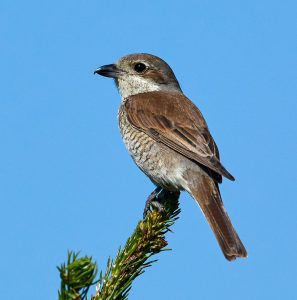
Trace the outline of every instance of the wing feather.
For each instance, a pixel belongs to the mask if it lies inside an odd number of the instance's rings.
[[[127,98],[124,104],[124,108],[128,119],[132,125],[150,136],[157,141],[163,143],[179,153],[205,167],[209,172],[214,173],[215,179],[221,183],[221,175],[231,180],[235,179],[223,166],[220,162],[219,153],[218,149],[210,133],[206,123],[199,109],[188,99],[183,95],[179,93],[159,92],[153,92],[134,95]]]

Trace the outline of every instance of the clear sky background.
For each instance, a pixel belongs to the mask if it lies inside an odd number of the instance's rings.
[[[108,255],[114,256],[119,245],[124,243],[141,217],[146,197],[153,189],[153,185],[136,167],[122,144],[117,123],[117,112],[120,100],[112,80],[93,75],[93,71],[101,65],[112,63],[122,56],[134,52],[147,52],[160,56],[171,65],[186,95],[199,106],[220,149],[222,162],[236,178],[235,182],[224,181],[220,188],[228,211],[249,253],[249,259],[229,263],[224,259],[210,229],[194,201],[186,193],[181,196],[181,216],[168,238],[172,251],[159,255],[160,260],[134,283],[129,299],[184,299],[188,300],[207,299],[249,300],[254,299],[296,299],[297,269],[297,206],[296,202],[297,102],[297,6],[296,1],[230,1],[177,1],[137,0],[117,1],[104,0],[76,1],[20,1],[0,0],[0,193],[1,209],[0,228],[1,246],[0,299],[57,299],[59,277],[56,266],[65,261],[67,249],[81,250],[82,254],[92,255],[98,262],[100,270],[105,268]]]

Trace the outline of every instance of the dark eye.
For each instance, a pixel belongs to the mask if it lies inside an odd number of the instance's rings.
[[[142,63],[136,63],[134,66],[134,70],[139,73],[141,73],[146,69],[146,65]]]

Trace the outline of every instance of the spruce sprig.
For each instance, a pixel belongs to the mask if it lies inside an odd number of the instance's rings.
[[[162,212],[154,209],[148,213],[144,219],[139,222],[134,232],[127,241],[123,249],[119,249],[118,253],[114,261],[109,259],[104,277],[101,273],[100,275],[98,287],[94,300],[124,300],[128,299],[128,295],[132,285],[133,280],[144,272],[146,268],[152,265],[157,260],[150,260],[152,256],[162,251],[166,250],[167,242],[165,239],[165,235],[177,219],[180,211],[178,201],[179,193],[172,193],[168,192],[162,194],[162,201],[165,208]]]
[[[87,299],[87,295],[89,288],[97,283],[95,280],[98,270],[96,262],[92,262],[92,257],[78,257],[80,252],[76,253],[69,251],[68,254],[67,264],[62,264],[58,269],[60,273],[61,282],[61,286],[59,292],[59,300],[82,300]]]
[[[58,268],[60,272],[61,282],[61,288],[59,292],[59,300],[70,300],[74,299],[83,300],[87,299],[87,294],[90,287],[97,283],[95,296],[91,300],[124,300],[128,299],[129,292],[131,289],[133,280],[140,275],[144,273],[145,269],[151,266],[156,261],[150,258],[161,251],[170,250],[166,248],[168,243],[165,239],[165,235],[177,219],[180,212],[178,199],[179,197],[179,192],[175,193],[165,191],[158,196],[158,201],[162,201],[164,209],[162,211],[153,208],[147,213],[145,218],[139,222],[133,233],[128,239],[124,247],[119,249],[115,259],[108,259],[106,270],[104,273],[100,272],[99,279],[95,281],[97,270],[97,264],[92,261],[92,257],[86,257],[79,258],[77,253],[69,252],[68,257],[67,264],[63,264]]]

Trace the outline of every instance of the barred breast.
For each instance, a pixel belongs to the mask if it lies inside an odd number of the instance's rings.
[[[129,122],[126,115],[124,110],[121,105],[119,112],[118,118],[119,122],[119,125],[122,137],[125,145],[133,159],[140,169],[147,174],[153,171],[157,166],[156,159],[151,159],[153,148],[155,141],[147,135],[133,127]]]
[[[119,127],[125,145],[134,161],[141,170],[150,178],[153,183],[166,189],[174,191],[182,189],[181,183],[179,179],[181,174],[177,174],[182,170],[178,166],[180,162],[178,159],[179,155],[172,150],[159,143],[143,132],[132,126],[128,120],[123,106],[121,104],[118,115]]]

